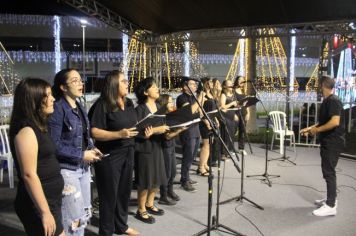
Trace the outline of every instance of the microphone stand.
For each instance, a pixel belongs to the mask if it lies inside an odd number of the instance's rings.
[[[278,178],[281,176],[279,175],[272,175],[268,174],[268,148],[269,128],[270,117],[260,97],[254,84],[252,82],[251,84],[252,86],[255,91],[257,97],[261,102],[261,104],[266,114],[267,114],[265,132],[265,171],[263,174],[259,175],[248,175],[246,176],[247,178],[252,177],[256,177],[261,176],[265,178],[261,179],[263,181],[270,187],[272,187],[272,183],[270,179],[271,178]]]
[[[241,111],[242,107],[244,106],[241,106],[241,109],[238,110],[240,120],[238,120],[242,122],[242,126],[244,129],[244,134],[243,134],[245,137],[249,146],[249,148],[252,155],[253,153],[252,148],[250,143],[249,138],[247,134],[245,119],[244,118]],[[235,100],[236,102],[237,100],[237,98],[235,90],[234,89],[233,93]]]
[[[214,177],[212,173],[212,168],[209,168],[208,185],[208,217],[207,228],[193,235],[196,236],[206,234],[210,236],[211,231],[215,230],[239,236],[242,234],[220,223],[219,222],[219,204],[216,205],[216,209],[217,215],[214,217],[211,216],[212,212],[212,203],[213,197],[212,199],[213,187],[213,179]],[[202,112],[204,117],[210,125],[212,133],[219,139],[223,147],[227,152],[233,162],[235,167],[240,174],[241,170],[237,163],[233,158],[228,149],[226,145],[219,134],[218,135],[218,130],[214,122],[210,118],[197,98],[186,81],[186,85],[188,89],[197,103]],[[212,140],[212,135],[210,135],[208,140]],[[218,183],[217,189],[219,189],[219,178]],[[211,218],[213,218],[213,222],[211,225]],[[219,228],[225,229],[223,230]],[[217,162],[220,163],[220,161]]]
[[[244,186],[244,171],[245,167],[244,156],[245,156],[243,152],[241,154],[241,183],[240,187],[241,191],[240,190],[240,195],[223,201],[219,203],[219,198],[218,201],[218,205],[222,205],[229,202],[236,200],[238,202],[243,203],[243,200],[245,200],[249,202],[259,209],[264,210],[264,208],[251,200],[248,198],[243,195],[245,195]],[[231,140],[231,137],[227,128],[225,119],[221,113],[220,109],[218,109],[219,114],[223,123],[228,134],[229,139]],[[235,153],[236,157],[237,156],[234,145],[233,144],[233,149]],[[242,118],[241,110],[239,110],[241,117]],[[251,154],[252,152],[251,146],[250,145]],[[246,131],[246,127],[244,125],[244,127]],[[235,95],[235,99],[236,101],[236,97]],[[218,165],[220,168],[219,164]],[[220,169],[219,167],[218,170]]]

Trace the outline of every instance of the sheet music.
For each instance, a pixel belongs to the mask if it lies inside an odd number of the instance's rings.
[[[189,126],[196,123],[200,122],[202,120],[199,118],[195,119],[194,120],[183,123],[176,125],[170,126],[169,128],[171,129],[176,128]]]
[[[140,124],[144,121],[149,118],[158,117],[162,117],[162,118],[166,117],[166,115],[162,115],[150,113],[151,114],[149,114],[141,120],[140,121],[136,123],[136,126]]]

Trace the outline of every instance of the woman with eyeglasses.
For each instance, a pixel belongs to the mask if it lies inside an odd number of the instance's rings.
[[[60,164],[61,170],[65,185],[62,194],[62,221],[66,235],[84,235],[84,230],[91,216],[91,204],[90,183],[91,181],[90,164],[101,159],[102,153],[97,149],[94,146],[90,136],[89,126],[89,122],[86,111],[79,101],[79,99],[83,94],[83,82],[79,73],[73,69],[63,69],[56,74],[54,80],[54,84],[52,88],[55,99],[54,112],[50,117],[48,123],[50,133],[56,147],[56,154]]]
[[[126,97],[128,94],[128,81],[122,72],[116,70],[108,73],[105,77],[100,97],[92,106],[89,112],[92,136],[95,140],[95,144],[106,156],[101,161],[94,164],[99,201],[99,235],[110,235],[117,234],[136,235],[140,234],[134,229],[129,227],[127,223],[128,217],[128,208],[132,185],[135,137],[138,133],[135,128],[137,121],[137,117],[132,100]]]
[[[63,227],[61,221],[61,197],[64,184],[63,179],[60,173],[60,167],[55,155],[55,146],[48,132],[47,121],[48,116],[53,112],[53,104],[55,99],[52,95],[50,84],[44,80],[33,78],[22,80],[15,89],[13,108],[10,126],[10,146],[19,180],[15,202],[15,210],[25,229],[26,234],[32,236],[53,236],[64,235]]]

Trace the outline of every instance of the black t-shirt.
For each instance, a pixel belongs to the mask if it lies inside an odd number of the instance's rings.
[[[121,130],[125,128],[130,128],[134,127],[137,122],[137,118],[133,103],[130,99],[126,99],[125,106],[124,110],[119,109],[113,112],[107,111],[105,103],[103,99],[99,98],[93,105],[90,110],[88,115],[90,120],[90,125],[93,129],[93,127],[109,131],[117,131]],[[104,153],[114,152],[124,147],[133,146],[135,145],[134,138],[127,139],[119,139],[107,141],[96,141],[95,143],[96,147]]]
[[[326,145],[341,149],[344,147],[344,113],[342,103],[336,95],[331,95],[324,99],[321,105],[320,109],[318,127],[325,124],[334,116],[340,116],[340,125],[330,130],[320,133],[319,136],[321,145]]]
[[[180,137],[185,138],[195,138],[200,137],[199,124],[198,126],[198,123],[190,126],[187,130],[183,131],[180,135]],[[193,96],[186,93],[182,93],[182,94],[178,96],[176,101],[177,107],[177,108],[181,108],[183,105],[187,103],[191,105],[195,103],[195,100]]]

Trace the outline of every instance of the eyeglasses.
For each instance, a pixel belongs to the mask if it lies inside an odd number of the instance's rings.
[[[71,81],[66,84],[70,84],[79,85],[84,83],[84,80],[80,79],[75,79]]]

